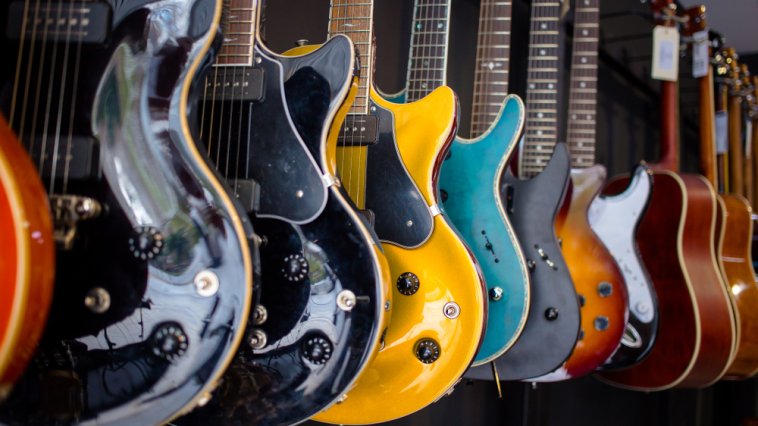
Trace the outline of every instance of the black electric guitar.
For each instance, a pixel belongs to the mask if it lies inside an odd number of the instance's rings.
[[[566,145],[557,141],[557,95],[559,60],[558,56],[559,40],[560,3],[548,0],[532,1],[525,133],[519,165],[520,179],[507,170],[501,178],[500,197],[522,247],[530,273],[531,287],[531,302],[528,319],[521,335],[514,345],[494,362],[501,378],[508,380],[523,380],[543,375],[553,371],[571,354],[579,334],[580,318],[577,296],[554,230],[555,219],[562,204],[570,176],[570,161]],[[467,378],[493,379],[492,368],[486,365],[470,369]]]
[[[346,393],[371,357],[378,351],[381,333],[386,325],[385,305],[390,287],[381,265],[387,264],[372,233],[352,209],[328,164],[334,162],[336,139],[327,142],[327,133],[346,100],[352,82],[356,60],[354,46],[346,36],[335,36],[316,50],[283,57],[270,52],[255,35],[261,12],[257,0],[232,0],[225,2],[222,23],[223,44],[203,84],[203,99],[197,114],[200,132],[210,157],[247,210],[261,240],[261,299],[247,328],[247,339],[230,367],[217,394],[207,406],[192,413],[188,423],[294,424],[309,418]]]
[[[205,402],[238,348],[251,307],[255,246],[248,243],[253,230],[195,146],[186,117],[191,84],[198,66],[208,52],[220,19],[221,0],[18,1],[3,2],[0,11],[7,46],[3,74],[11,76],[2,92],[2,110],[39,169],[49,197],[54,220],[57,264],[53,305],[42,342],[30,366],[0,409],[1,424],[161,424]]]

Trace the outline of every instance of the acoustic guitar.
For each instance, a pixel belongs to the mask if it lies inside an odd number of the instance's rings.
[[[45,191],[33,164],[9,127],[4,117],[0,113],[0,233],[3,237],[3,244],[0,250],[0,298],[3,302],[0,312],[0,401],[7,397],[13,384],[21,375],[32,357],[42,333],[47,316],[52,295],[55,264],[52,222]]]
[[[43,340],[31,363],[0,410],[1,423],[162,424],[206,402],[241,342],[251,306],[255,246],[248,243],[254,233],[196,145],[187,119],[193,78],[209,50],[221,15],[221,1],[157,1],[39,2],[24,0],[2,3],[0,17],[15,48],[4,63],[13,79],[3,89],[3,108],[10,125],[33,160],[46,186],[53,218],[53,238],[57,246],[54,297]]]
[[[345,424],[385,422],[413,413],[449,393],[473,360],[482,339],[487,316],[485,300],[486,289],[472,255],[441,213],[436,195],[439,167],[455,134],[456,97],[448,87],[440,87],[418,102],[400,105],[382,99],[373,87],[373,0],[340,0],[331,2],[329,35],[345,34],[351,37],[357,47],[362,68],[360,78],[355,86],[355,100],[338,137],[337,167],[341,183],[356,204],[373,223],[390,266],[393,287],[391,322],[382,341],[382,348],[351,390],[337,404],[313,417],[317,421]],[[415,11],[426,15],[430,26],[448,26],[447,13],[437,6]],[[428,54],[433,57],[444,57],[444,47],[426,46]]]
[[[721,257],[730,296],[734,301],[739,330],[735,355],[724,377],[736,379],[748,378],[758,372],[758,314],[755,308],[758,304],[758,288],[752,265],[752,255],[751,251],[753,228],[752,209],[749,202],[740,194],[726,193],[732,189],[729,185],[724,185],[725,193],[720,196],[724,207],[724,237],[720,243]],[[709,74],[701,80],[701,167],[707,171],[706,176],[718,176],[715,170],[715,101],[713,93],[713,71],[709,68]],[[716,65],[729,71],[723,77],[725,81],[719,84],[731,85],[731,94],[725,90],[719,91],[720,98],[718,104],[723,108],[728,105],[728,120],[732,123],[732,116],[736,115],[741,121],[742,115],[741,97],[744,81],[740,79],[741,73],[734,51],[716,55],[722,62]],[[731,126],[728,133],[729,145],[728,155],[731,161],[742,159],[743,148],[741,123],[737,126]],[[705,7],[688,9],[691,25],[697,25],[697,31],[706,30],[705,17]],[[729,98],[736,98],[736,102],[732,102]]]
[[[234,0],[224,3],[221,25],[223,40],[215,62],[202,82],[203,97],[197,114],[201,137],[212,161],[246,209],[256,231],[262,241],[260,299],[245,332],[247,343],[239,350],[213,400],[186,419],[191,423],[216,423],[236,421],[248,424],[291,424],[301,422],[330,405],[350,388],[379,347],[380,337],[388,322],[389,271],[377,240],[352,207],[328,163],[334,160],[336,140],[327,141],[327,134],[340,109],[345,107],[355,68],[355,50],[351,41],[343,35],[335,36],[318,49],[294,56],[280,56],[268,50],[257,35],[262,13],[257,0]]]
[[[561,248],[581,304],[581,327],[579,337],[572,353],[563,365],[551,373],[534,381],[554,381],[565,380],[586,375],[604,363],[617,350],[628,322],[627,293],[624,277],[611,254],[589,225],[588,213],[591,203],[599,194],[605,182],[606,171],[603,166],[595,163],[596,86],[599,31],[599,0],[585,0],[574,5],[574,28],[567,124],[567,141],[571,154],[571,178],[567,209],[562,209],[556,224],[556,231],[562,243]]]
[[[528,270],[519,244],[499,196],[499,180],[505,167],[513,156],[524,122],[524,104],[516,95],[508,95],[509,57],[512,1],[483,0],[480,6],[477,52],[473,97],[471,140],[456,136],[440,169],[439,186],[442,212],[451,222],[477,258],[488,287],[488,321],[484,340],[472,365],[480,365],[495,359],[513,345],[523,329],[527,318],[530,296]],[[447,57],[430,57],[424,46],[449,43],[447,26],[433,28],[423,15],[415,14],[408,65],[408,84],[405,90],[387,98],[395,102],[415,101],[446,82]],[[432,0],[416,0],[416,9],[432,7],[436,3],[450,14],[446,1]]]
[[[509,380],[531,379],[551,372],[563,364],[573,350],[579,336],[580,316],[578,299],[554,229],[555,220],[564,198],[570,174],[570,161],[566,145],[557,141],[558,88],[560,3],[547,0],[534,0],[531,9],[529,59],[526,100],[526,126],[518,164],[519,177],[508,168],[500,179],[499,196],[526,258],[531,284],[531,298],[528,318],[521,335],[510,349],[494,361],[500,377]],[[468,371],[467,378],[492,379],[493,375],[489,366],[481,366]]]
[[[658,296],[659,322],[656,344],[643,360],[623,370],[600,373],[604,380],[615,385],[631,389],[651,391],[667,389],[673,387],[700,387],[709,385],[722,376],[733,354],[736,331],[732,308],[718,264],[715,247],[717,201],[714,189],[703,176],[679,172],[677,101],[677,83],[664,80],[661,84],[661,160],[652,166],[654,182],[652,197],[637,234],[637,240],[642,258],[649,272]],[[670,0],[655,0],[650,4],[660,23],[673,28],[676,7]],[[611,182],[611,191],[628,183],[628,177]]]

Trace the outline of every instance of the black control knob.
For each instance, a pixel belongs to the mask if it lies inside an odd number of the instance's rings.
[[[164,245],[164,238],[158,229],[150,226],[142,226],[135,229],[135,236],[129,238],[128,242],[130,251],[135,257],[143,260],[152,259],[160,253]]]
[[[557,319],[558,317],[558,309],[553,307],[550,307],[545,310],[544,314],[545,318],[549,321],[553,321]]]
[[[428,338],[417,341],[414,352],[416,356],[421,362],[426,364],[430,364],[434,362],[439,359],[440,353],[440,346],[435,340]]]
[[[283,261],[283,266],[281,270],[284,278],[291,282],[298,282],[302,281],[307,277],[309,270],[309,266],[307,261],[301,253],[297,253],[295,254],[291,254],[286,256]]]
[[[398,291],[402,294],[407,296],[415,294],[418,290],[420,286],[420,282],[418,277],[414,274],[410,272],[406,272],[401,274],[397,281],[397,285]]]
[[[302,356],[307,360],[314,364],[321,365],[325,364],[331,357],[333,352],[333,347],[331,342],[327,339],[321,336],[311,336],[305,340],[302,346]]]
[[[608,317],[604,316],[597,316],[594,320],[594,328],[599,331],[605,331],[608,327],[610,322]]]
[[[174,322],[168,322],[160,325],[156,328],[150,340],[151,344],[152,353],[156,356],[170,362],[174,361],[185,353],[189,344],[188,337],[179,324]]]
[[[602,282],[598,284],[598,294],[602,297],[609,297],[613,292],[613,288],[611,283],[607,282]]]

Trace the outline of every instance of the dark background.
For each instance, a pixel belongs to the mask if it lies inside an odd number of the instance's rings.
[[[493,425],[738,425],[758,416],[758,381],[723,382],[702,390],[680,390],[652,393],[633,392],[614,388],[589,377],[564,383],[541,384],[534,388],[528,383],[504,383],[504,398],[499,400],[493,382],[461,382],[453,394],[411,416],[391,423],[397,425],[448,425],[452,424]],[[638,0],[601,0],[601,47],[598,76],[598,123],[597,162],[606,165],[610,175],[628,172],[639,160],[655,161],[658,153],[659,84],[649,78],[652,23],[645,5]],[[377,0],[375,11],[377,54],[375,82],[382,92],[393,93],[404,87],[413,4],[413,0]],[[267,5],[265,38],[270,49],[281,52],[293,46],[295,40],[306,39],[314,43],[323,41],[326,36],[329,1],[325,0],[268,0]],[[461,105],[460,128],[466,136],[469,121],[479,0],[452,0],[452,12],[448,72],[449,84],[458,93]],[[682,170],[697,171],[698,150],[697,119],[698,98],[696,82],[690,77],[687,60],[680,62]],[[529,1],[514,0],[511,57],[510,91],[523,96],[525,85],[529,19]],[[752,65],[754,72],[758,72],[758,58],[745,56],[740,59]],[[570,12],[566,20],[565,45],[570,46]],[[564,60],[566,82],[568,78],[569,57]]]

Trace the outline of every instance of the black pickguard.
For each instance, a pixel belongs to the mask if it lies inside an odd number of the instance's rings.
[[[215,0],[109,1],[115,23],[106,44],[69,44],[67,54],[65,40],[38,41],[32,56],[29,42],[22,46],[20,85],[30,82],[28,96],[21,96],[11,105],[13,76],[3,90],[1,100],[6,115],[15,110],[12,126],[21,135],[51,193],[89,197],[102,205],[101,216],[80,223],[71,249],[57,251],[55,294],[43,341],[31,365],[0,409],[0,422],[7,424],[63,424],[106,421],[115,424],[161,424],[191,406],[194,398],[221,373],[221,367],[232,354],[234,337],[244,325],[243,312],[251,297],[251,268],[245,268],[247,236],[237,232],[231,217],[239,215],[213,184],[216,180],[190,148],[195,142],[185,136],[181,117],[181,86],[192,77],[188,68],[208,43],[216,6]],[[94,172],[65,175],[68,135],[90,141]],[[110,308],[99,314],[85,306],[86,296],[99,287],[110,295]],[[201,271],[218,277],[219,291],[207,296],[199,295],[194,281]],[[4,75],[14,76],[15,61],[6,61]],[[64,11],[78,3],[54,2]],[[12,57],[17,59],[18,44],[10,41]],[[168,344],[185,338],[186,348]],[[176,22],[190,19],[188,30]],[[163,244],[153,252],[157,234]],[[0,13],[5,23],[6,5],[1,6]],[[249,223],[244,233],[253,235]]]
[[[267,344],[262,348],[254,350],[246,343],[239,351],[210,403],[178,421],[182,424],[294,424],[313,416],[346,392],[374,350],[383,303],[381,276],[374,259],[372,241],[355,215],[348,212],[349,206],[336,191],[329,189],[324,209],[305,224],[297,224],[280,219],[264,218],[251,214],[256,231],[265,242],[261,247],[262,283],[260,305],[266,308],[267,320],[261,324],[248,323],[247,340],[258,331],[265,333]],[[318,50],[308,55],[294,58],[281,57],[271,58],[283,65],[284,91],[264,98],[251,114],[263,115],[254,121],[241,123],[243,131],[266,120],[285,125],[272,115],[279,113],[278,103],[286,103],[295,125],[283,128],[263,127],[249,131],[250,155],[263,165],[281,153],[270,150],[270,143],[289,144],[293,149],[302,149],[295,137],[301,137],[315,159],[320,163],[329,113],[340,106],[346,94],[342,89],[352,74],[351,45],[345,37],[336,37]],[[347,312],[337,306],[338,294],[346,290],[354,293],[359,303]],[[264,190],[271,179],[292,180],[292,176],[284,172],[278,176],[274,174],[261,175],[259,183]],[[270,70],[277,68],[270,64],[266,69],[267,86],[278,85]],[[309,343],[320,345],[316,350],[328,350],[328,357],[320,360]],[[278,105],[269,112],[267,105]]]
[[[562,203],[570,176],[570,161],[565,144],[560,143],[555,146],[554,153],[544,170],[538,175],[528,180],[519,180],[507,170],[502,179],[500,195],[528,263],[534,262],[534,267],[530,268],[531,298],[528,318],[521,336],[509,350],[495,361],[502,380],[520,380],[537,377],[552,372],[568,358],[576,343],[580,327],[579,305],[572,281],[560,249],[554,229],[555,218]],[[488,364],[468,370],[466,377],[478,379],[493,379],[492,370]],[[558,317],[550,321],[545,313],[551,308],[557,309]],[[545,252],[545,259],[537,252],[540,248]],[[554,262],[555,269],[548,264],[547,260]]]
[[[375,213],[375,230],[380,240],[406,247],[416,247],[422,244],[431,234],[433,227],[433,218],[425,200],[406,169],[397,149],[394,120],[391,112],[372,102],[369,106],[376,109],[372,114],[378,117],[379,129],[378,143],[368,146],[366,173],[366,190],[365,207]]]

